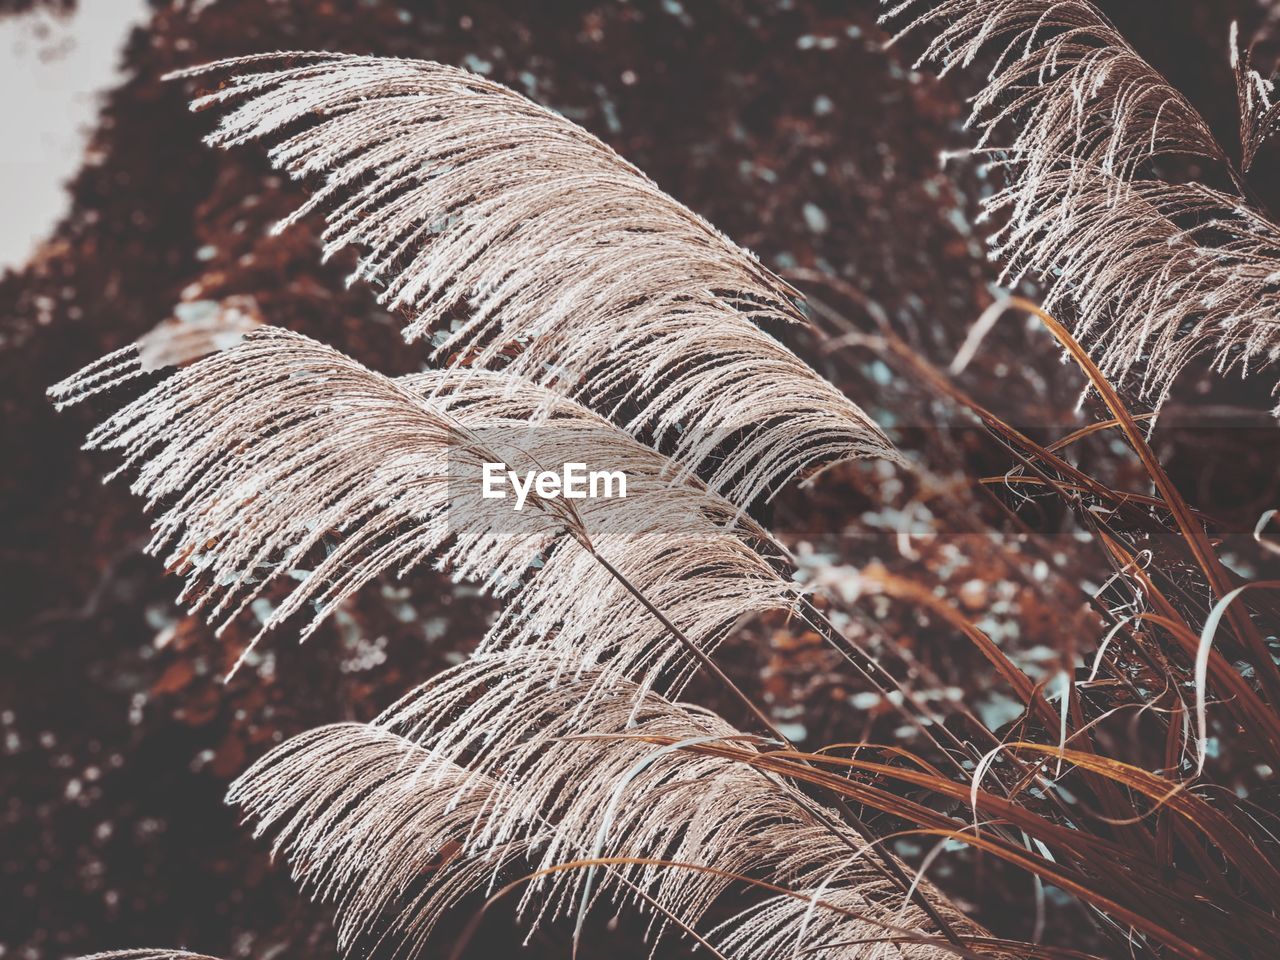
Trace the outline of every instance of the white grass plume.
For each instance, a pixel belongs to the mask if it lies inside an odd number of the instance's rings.
[[[1056,169],[1065,157],[1125,179],[1151,158],[1167,153],[1190,154],[1217,160],[1227,159],[1203,118],[1189,101],[1134,50],[1110,21],[1088,0],[942,0],[919,12],[898,35],[922,28],[938,28],[918,63],[935,62],[943,75],[958,67],[968,67],[990,49],[996,57],[983,90],[974,98],[970,123],[982,133],[979,148],[991,147],[990,138],[1008,120],[1016,129],[1016,138],[1006,146],[1025,166],[1025,180]],[[881,0],[892,7],[881,18],[888,22],[925,5],[919,0]]]
[[[1239,38],[1238,24],[1233,21],[1230,29],[1229,56],[1236,83],[1240,138],[1242,155],[1241,166],[1246,173],[1251,167],[1260,149],[1280,128],[1280,100],[1276,99],[1275,73],[1266,78],[1252,64],[1252,46],[1242,51]],[[1269,23],[1274,23],[1280,9],[1272,7]]]
[[[1133,49],[1109,20],[1087,0],[945,0],[924,8],[915,0],[894,4],[884,19],[916,13],[902,33],[919,28],[937,28],[921,60],[938,63],[941,73],[969,65],[988,52],[994,59],[985,88],[975,97],[970,122],[982,132],[977,149],[991,153],[1009,185],[983,202],[987,214],[1006,224],[993,238],[994,252],[1009,264],[1002,281],[1010,285],[1032,272],[1050,287],[1045,307],[1052,312],[1069,302],[1078,316],[1076,332],[1106,375],[1120,380],[1141,369],[1140,396],[1159,408],[1176,377],[1193,358],[1208,354],[1221,372],[1235,367],[1244,373],[1280,358],[1280,229],[1252,208],[1242,193],[1219,192],[1197,183],[1169,183],[1154,175],[1152,161],[1174,154],[1210,160],[1242,191],[1240,176],[1195,107]],[[1269,95],[1234,53],[1248,141],[1263,135]],[[1004,131],[1008,142],[993,142]]]
[[[1194,183],[1175,184],[1149,178],[1122,184],[1097,170],[1088,180],[1066,170],[1043,176],[1031,196],[1017,183],[987,199],[988,210],[1009,209],[1009,219],[992,236],[993,249],[1007,262],[1004,281],[1012,286],[1026,272],[1043,275],[1047,268],[1057,276],[1043,303],[1050,313],[1070,304],[1077,311],[1076,335],[1088,344],[1105,376],[1137,381],[1139,394],[1160,407],[1180,372],[1197,356],[1208,355],[1221,373],[1236,368],[1245,374],[1280,357],[1280,229],[1229,194]]]
[[[382,572],[402,572],[428,558],[510,601],[485,643],[491,649],[549,642],[569,669],[607,659],[618,675],[655,675],[682,665],[687,653],[596,558],[603,556],[695,642],[709,649],[744,614],[790,607],[797,593],[756,549],[779,553],[767,534],[732,505],[601,417],[507,373],[433,372],[394,380],[302,335],[263,326],[235,346],[177,370],[91,432],[87,447],[123,452],[123,470],[137,473],[132,488],[156,514],[150,550],[188,577],[182,597],[226,624],[275,581],[298,581],[266,620],[259,635],[308,606],[314,611],[303,637],[357,589]],[[628,475],[627,499],[540,500],[517,515],[506,502],[481,499],[480,464],[503,461],[518,470],[580,460],[586,453]],[[73,402],[140,374],[136,351],[121,353],[52,389],[61,403]],[[540,427],[528,428],[536,410],[546,411]]]
[[[231,74],[222,88],[193,102],[195,108],[219,107],[227,112],[209,142],[221,146],[266,140],[273,163],[298,178],[322,177],[314,197],[281,227],[315,210],[325,211],[325,255],[352,245],[363,252],[355,275],[377,286],[381,303],[409,312],[407,338],[441,330],[436,356],[510,370],[622,417],[628,429],[672,446],[677,461],[705,469],[712,486],[740,505],[771,493],[800,471],[850,457],[897,457],[887,439],[866,414],[752,321],[796,321],[794,290],[585,130],[501,85],[453,67],[428,62],[319,53],[232,59],[180,75]]]
[[[784,781],[734,760],[657,747],[634,738],[647,735],[689,743],[721,740],[749,748],[754,741],[705,710],[676,704],[621,683],[604,696],[582,696],[600,686],[594,677],[557,683],[558,665],[552,655],[506,654],[472,659],[411,693],[370,725],[339,725],[304,734],[271,751],[235,782],[229,795],[269,835],[308,888],[337,903],[344,947],[383,929],[408,940],[404,952],[418,951],[441,913],[469,893],[488,891],[518,876],[589,857],[633,857],[705,866],[801,889],[823,888],[818,904],[800,899],[797,916],[813,911],[815,919],[781,932],[774,921],[785,909],[760,904],[707,933],[734,957],[772,957],[905,931],[936,935],[925,915],[873,869],[874,851],[835,815]],[[521,906],[532,927],[572,917],[581,909],[629,907],[652,917],[651,936],[669,931],[668,915],[697,929],[736,882],[725,875],[646,863],[546,873],[527,884]],[[934,960],[952,953],[934,944],[881,944],[877,956]],[[965,934],[978,931],[926,883],[925,896]],[[824,956],[867,956],[865,945]],[[827,915],[830,901],[848,910]]]

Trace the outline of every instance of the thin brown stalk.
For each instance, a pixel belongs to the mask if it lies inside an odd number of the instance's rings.
[[[1125,405],[1089,355],[1060,323],[1038,305],[1021,297],[1010,297],[1007,302],[1009,307],[1019,309],[1038,317],[1082,369],[1122,429],[1173,516],[1178,528],[1204,574],[1215,597],[1219,600],[1234,588],[1230,577],[1185,500],[1170,479]],[[1232,605],[1228,610],[1228,618],[1236,633],[1251,651],[1253,662],[1273,707],[1280,709],[1280,671],[1248,613],[1242,606]]]

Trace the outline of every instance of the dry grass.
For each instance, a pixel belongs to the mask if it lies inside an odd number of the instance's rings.
[[[1280,353],[1280,334],[1275,319],[1280,301],[1280,231],[1251,200],[1243,176],[1192,104],[1137,54],[1101,12],[1084,0],[945,0],[921,11],[904,32],[938,27],[920,61],[937,63],[943,72],[992,60],[986,85],[976,97],[969,123],[982,131],[976,148],[1007,176],[1007,186],[983,202],[988,216],[1002,224],[992,239],[994,251],[1007,265],[1003,280],[1012,288],[1024,276],[1034,274],[1049,287],[1043,307],[1053,313],[1069,305],[1077,314],[1076,337],[1089,346],[1105,375],[1122,379],[1141,373],[1140,394],[1159,408],[1179,373],[1197,356],[1209,353],[1220,371],[1270,364]],[[1259,77],[1240,63],[1246,167],[1274,125]],[[1170,179],[1184,158],[1203,158],[1227,190],[1189,178]],[[893,20],[923,5],[911,0],[894,5],[883,19]]]
[[[1190,356],[1210,350],[1221,367],[1274,358],[1278,229],[1249,204],[1244,180],[1194,111],[1088,3],[944,0],[919,19],[941,31],[926,55],[951,70],[998,48],[974,116],[985,138],[1015,130],[1001,161],[1010,185],[992,199],[997,249],[1018,273],[1054,274],[1050,301],[1076,311],[1075,335],[1044,306],[1014,297],[995,305],[979,332],[1013,312],[1035,317],[1083,372],[1108,415],[1046,445],[1003,421],[901,341],[885,316],[865,330],[814,297],[814,314],[834,326],[828,352],[872,349],[945,405],[965,411],[1012,457],[1003,487],[1030,486],[1073,512],[1132,599],[1071,584],[1081,615],[1055,625],[1056,671],[1036,680],[953,599],[907,571],[864,566],[855,601],[797,587],[786,549],[742,510],[789,479],[852,457],[901,458],[873,422],[755,323],[799,317],[794,291],[585,132],[499,86],[441,65],[322,54],[292,54],[280,69],[238,75],[197,104],[231,108],[213,142],[269,141],[279,167],[323,180],[309,209],[325,210],[328,248],[361,247],[360,275],[409,315],[410,336],[442,327],[435,355],[455,368],[393,380],[299,335],[267,327],[166,377],[96,430],[89,445],[121,451],[157,521],[154,545],[215,616],[233,616],[275,580],[298,580],[267,627],[312,606],[312,626],[373,577],[431,559],[494,590],[508,605],[478,654],[409,694],[371,724],[326,726],[285,742],[252,765],[228,795],[272,841],[306,891],[337,905],[341,944],[352,953],[422,954],[441,918],[476,899],[516,896],[530,929],[557,926],[579,938],[589,914],[638,913],[656,945],[683,939],[718,957],[1087,957],[1085,950],[1000,939],[976,924],[923,876],[944,844],[963,844],[1003,870],[1023,872],[1083,903],[1118,957],[1270,957],[1280,932],[1275,813],[1240,795],[1208,747],[1213,740],[1241,761],[1280,770],[1280,673],[1274,657],[1275,582],[1244,583],[1220,559],[1210,522],[1183,498],[1145,439],[1154,411],[1133,412],[1108,378],[1142,368],[1139,394],[1159,403]],[[923,732],[923,748],[860,742],[801,752],[778,733],[756,692],[736,687],[711,657],[739,619],[774,610],[804,621]],[[1021,707],[1006,729],[965,710],[940,718],[826,615],[870,595],[918,608],[970,646]],[[638,479],[628,501],[542,501],[518,524],[462,492],[455,470],[487,459],[560,464],[589,436],[594,450]],[[1107,431],[1122,437],[1151,484],[1149,494],[1118,490],[1071,463],[1068,447]],[[133,348],[108,357],[52,391],[71,403],[148,375]],[[728,687],[760,729],[749,732],[675,696],[699,667]],[[1247,166],[1269,130],[1270,87],[1238,59]],[[1234,192],[1155,178],[1150,164],[1171,153],[1223,163]],[[886,846],[904,835],[938,844],[914,874]],[[824,279],[828,291],[865,309],[852,289]],[[518,430],[523,443],[495,451],[503,430]],[[260,65],[239,61],[214,66],[218,76]],[[926,464],[911,465],[916,482],[935,483]],[[1009,550],[998,559],[1015,567],[1033,558]]]

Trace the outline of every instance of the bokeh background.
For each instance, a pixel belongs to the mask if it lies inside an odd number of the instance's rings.
[[[972,144],[962,124],[977,77],[936,78],[911,68],[916,42],[886,51],[872,0],[605,0],[409,2],[374,0],[39,1],[0,2],[3,119],[0,314],[0,414],[3,418],[0,540],[0,957],[39,960],[132,945],[184,946],[230,957],[325,956],[335,952],[326,909],[306,902],[220,800],[229,780],[273,742],[320,722],[370,718],[415,682],[461,657],[484,630],[492,603],[428,570],[368,588],[302,647],[282,631],[232,684],[221,679],[255,625],[251,621],[218,639],[174,603],[179,584],[142,552],[147,526],[125,483],[100,484],[111,463],[78,448],[105,405],[55,414],[43,395],[46,386],[161,323],[230,310],[319,337],[386,373],[420,370],[425,358],[363,289],[346,289],[344,263],[320,266],[313,222],[271,239],[266,231],[302,194],[269,170],[260,150],[214,153],[199,142],[210,121],[184,109],[188,87],[159,79],[166,71],[230,55],[280,49],[327,49],[440,59],[494,77],[586,126],[775,269],[804,269],[847,280],[858,296],[810,287],[859,325],[877,309],[921,355],[944,367],[991,296],[996,275],[973,221],[988,181],[974,162],[940,163],[940,154]],[[1053,657],[1056,632],[1074,609],[1053,577],[991,573],[995,560],[973,547],[906,557],[890,532],[921,504],[917,492],[872,466],[833,470],[771,508],[816,577],[839,591],[863,562],[910,563],[925,569],[1030,668]],[[1243,532],[1276,500],[1275,440],[1267,383],[1209,380],[1190,371],[1155,438],[1191,501]],[[840,670],[814,638],[785,623],[750,623],[723,659],[804,745],[898,734],[892,712]],[[1224,142],[1235,143],[1234,94],[1225,51],[1231,17],[1250,30],[1270,14],[1257,0],[1122,0],[1104,5],[1140,50],[1202,108]],[[793,346],[944,474],[957,461],[969,472],[1003,472],[1008,461],[872,354],[832,350],[818,334],[798,336]],[[998,327],[962,382],[985,405],[1050,438],[1085,420],[1074,408],[1081,383],[1040,330],[1012,320]],[[1088,923],[1072,903],[1051,893],[1038,915],[1032,884],[956,854],[935,865],[937,880],[998,932],[1088,945]],[[879,603],[869,612],[928,668],[918,687],[940,701],[967,700],[996,720],[1007,707],[980,662],[921,614]],[[1031,504],[1031,517],[1064,559],[1055,575],[1100,585],[1107,575],[1098,558],[1060,546],[1074,540],[1068,522]],[[505,955],[518,944],[505,913],[495,910],[475,955]],[[1138,482],[1132,464],[1102,442],[1086,456],[1118,486]],[[647,956],[626,925],[595,939],[597,955]],[[1274,150],[1260,159],[1253,185],[1274,210],[1280,197]],[[534,938],[528,956],[568,956],[568,939],[552,930]],[[897,849],[910,860],[922,851],[906,841]]]

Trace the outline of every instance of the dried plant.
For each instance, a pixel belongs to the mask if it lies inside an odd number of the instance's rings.
[[[875,868],[883,854],[820,805],[780,778],[735,761],[652,745],[652,738],[751,745],[757,741],[702,710],[680,706],[626,684],[611,685],[608,696],[591,695],[600,678],[560,682],[558,658],[545,655],[477,657],[411,693],[370,725],[338,725],[303,734],[269,752],[233,785],[228,797],[269,833],[303,885],[338,905],[342,946],[394,940],[396,955],[416,955],[441,915],[469,893],[490,891],[530,874],[521,899],[532,926],[576,915],[580,930],[585,910],[625,905],[652,916],[654,936],[669,932],[671,916],[695,931],[724,894],[745,878],[799,891],[777,894],[702,933],[717,949],[738,957],[847,956],[840,943],[892,944],[900,938],[937,936],[927,917]],[[941,946],[901,943],[884,956],[927,958],[951,955]],[[925,883],[924,889],[965,936],[983,936]],[[565,870],[564,863],[602,861],[597,870]]]
[[[1275,320],[1280,269],[1280,230],[1228,194],[1195,183],[1178,185],[1156,180],[1121,182],[1099,171],[1086,178],[1066,169],[1043,175],[1031,197],[1015,184],[989,198],[990,210],[1008,205],[1016,211],[993,236],[993,249],[1007,261],[1007,278],[1050,268],[1071,280],[1058,282],[1048,300],[1069,300],[1080,314],[1076,335],[1088,340],[1105,374],[1122,376],[1141,362],[1140,394],[1161,406],[1178,375],[1195,356],[1211,351],[1220,370],[1239,364],[1247,373],[1252,357],[1265,364],[1280,356],[1280,337]]]
[[[846,457],[898,455],[865,415],[755,324],[797,318],[792,290],[588,134],[496,84],[438,64],[325,54],[287,54],[291,66],[234,77],[197,106],[231,106],[212,142],[270,141],[277,166],[324,182],[300,215],[324,209],[327,252],[359,247],[358,273],[409,314],[409,337],[437,329],[437,356],[454,367],[391,379],[301,335],[263,326],[227,348],[154,380],[145,345],[117,352],[52,389],[58,403],[75,402],[147,377],[148,388],[89,436],[90,447],[119,450],[156,519],[152,548],[189,579],[184,596],[224,618],[294,579],[264,630],[311,606],[309,630],[370,579],[430,559],[502,597],[507,606],[472,658],[416,689],[372,723],[327,726],[288,740],[255,763],[229,792],[310,893],[337,905],[340,942],[349,954],[419,955],[449,911],[517,895],[528,927],[586,929],[587,918],[621,908],[641,915],[656,952],[680,937],[718,957],[1093,957],[1085,951],[994,938],[883,848],[897,834],[960,843],[1076,898],[1122,955],[1195,960],[1266,956],[1280,933],[1280,877],[1267,813],[1211,777],[1210,732],[1236,737],[1249,760],[1280,769],[1280,674],[1250,601],[1273,583],[1241,584],[1160,464],[1105,374],[1145,365],[1144,393],[1159,400],[1191,357],[1213,350],[1220,365],[1274,358],[1278,229],[1235,193],[1155,177],[1152,163],[1187,154],[1231,166],[1198,116],[1088,3],[945,0],[919,20],[943,25],[928,53],[948,69],[1004,42],[975,115],[988,138],[1007,125],[1019,131],[998,162],[1011,176],[988,208],[1009,218],[995,239],[1012,272],[1060,273],[1052,297],[1072,300],[1101,367],[1044,308],[1017,299],[996,305],[989,322],[1015,306],[1039,317],[1086,374],[1113,416],[1044,447],[968,398],[889,329],[833,345],[877,345],[930,391],[973,412],[1035,482],[1078,513],[1113,575],[1085,615],[1048,628],[1062,655],[1058,673],[1037,680],[945,594],[876,563],[855,572],[858,591],[920,610],[976,649],[1023,712],[1005,729],[959,710],[956,730],[898,687],[897,709],[925,733],[926,751],[858,742],[802,754],[710,657],[739,619],[763,612],[798,613],[872,682],[894,676],[837,632],[786,576],[786,552],[744,509],[788,479]],[[569,502],[534,496],[520,515],[478,496],[483,462],[539,467],[581,458],[583,448],[629,476],[628,499]],[[1109,489],[1059,454],[1087,434],[1121,431],[1154,486],[1155,496]],[[767,738],[674,699],[695,667],[706,670],[749,710]],[[1158,762],[1107,752],[1099,731],[1128,720],[1158,730]],[[1160,535],[1171,541],[1167,568],[1139,559],[1140,545]],[[1106,626],[1085,673],[1077,631]],[[256,58],[214,65],[219,73],[255,65]]]
[[[392,380],[304,336],[264,326],[235,346],[178,371],[129,404],[89,435],[87,447],[123,451],[124,469],[137,468],[133,490],[159,512],[149,549],[189,577],[183,597],[226,624],[277,579],[297,579],[297,584],[265,621],[260,635],[310,604],[316,610],[302,637],[355,591],[383,571],[403,572],[427,557],[509,600],[506,613],[483,643],[487,649],[553,641],[568,665],[607,659],[619,675],[655,674],[680,663],[682,651],[616,576],[640,591],[699,645],[708,649],[743,615],[791,606],[796,594],[752,545],[778,550],[764,531],[686,472],[583,407],[506,373],[434,372]],[[501,462],[518,471],[586,456],[628,475],[627,499],[542,500],[535,495],[524,513],[481,496],[481,464]],[[129,347],[52,389],[62,403],[75,402],[143,374],[142,352]]]
[[[969,121],[982,132],[978,145],[1008,177],[1008,185],[984,201],[985,215],[1005,222],[993,239],[995,253],[1008,262],[1002,281],[1011,285],[1030,272],[1046,281],[1049,291],[1043,307],[1051,312],[1068,303],[1078,311],[1077,337],[1090,346],[1107,377],[1125,377],[1140,365],[1144,370],[1139,395],[1160,407],[1185,364],[1198,355],[1210,354],[1217,370],[1268,364],[1280,357],[1280,230],[1246,200],[1244,182],[1196,109],[1132,48],[1105,16],[1086,0],[944,0],[917,14],[903,32],[938,27],[920,60],[937,62],[943,74],[987,56],[994,59]],[[1160,178],[1158,160],[1194,156],[1211,162],[1236,188],[1229,194],[1192,181],[1173,182]],[[1239,65],[1247,167],[1265,134],[1263,87]],[[883,19],[895,19],[920,5],[914,0],[894,5]],[[1009,143],[992,143],[1005,130],[1013,131]]]
[[[469,344],[475,369],[388,379],[305,337],[266,327],[171,374],[91,433],[88,447],[120,450],[149,509],[159,510],[151,549],[189,577],[185,597],[228,620],[286,575],[299,580],[262,629],[313,605],[313,626],[371,577],[430,557],[510,600],[472,663],[393,710],[380,734],[345,728],[317,732],[263,759],[231,794],[268,822],[290,815],[284,842],[319,891],[343,901],[343,940],[349,947],[436,865],[432,893],[416,893],[398,923],[418,947],[442,911],[490,883],[505,864],[541,853],[543,869],[590,852],[600,816],[620,816],[607,792],[649,785],[659,796],[613,823],[640,866],[609,865],[601,891],[621,888],[688,933],[740,867],[807,888],[799,931],[777,929],[790,914],[779,898],[722,930],[738,946],[769,957],[805,947],[806,932],[826,944],[907,937],[903,955],[936,956],[939,910],[974,931],[929,885],[911,884],[858,833],[778,779],[733,762],[673,754],[656,782],[629,771],[650,746],[618,743],[618,735],[687,733],[742,738],[719,720],[653,699],[651,685],[678,690],[692,653],[699,663],[737,618],[795,605],[799,593],[758,550],[777,558],[780,549],[741,507],[814,464],[894,451],[870,420],[752,321],[796,316],[787,287],[590,136],[500,87],[437,65],[324,56],[308,66],[240,79],[232,89],[247,100],[224,123],[220,141],[271,135],[309,116],[320,122],[283,140],[274,155],[297,173],[331,171],[315,204],[330,204],[329,245],[367,248],[359,272],[385,287],[384,300],[415,310],[409,334],[462,307],[469,317],[441,351]],[[626,501],[536,501],[523,517],[481,501],[478,468],[485,462],[540,466],[582,456],[583,448],[629,477]],[[58,403],[74,403],[150,374],[151,342],[115,353],[51,390]],[[592,869],[533,884],[550,915],[592,888]],[[394,726],[408,726],[435,768],[426,792],[405,791],[406,757]],[[631,404],[630,432],[675,454],[657,453],[564,394],[588,399],[612,414]],[[219,341],[216,337],[169,357],[182,363]],[[376,171],[374,189],[339,196]],[[461,710],[462,726],[428,728]],[[833,907],[844,924],[809,918]],[[703,868],[664,867],[663,857]]]
[[[589,133],[501,85],[456,68],[424,62],[318,53],[288,54],[295,67],[232,76],[225,88],[196,100],[192,107],[228,109],[210,143],[226,147],[254,140],[270,141],[272,162],[296,177],[323,176],[323,186],[282,228],[313,210],[326,211],[325,255],[353,246],[362,251],[355,275],[378,286],[380,302],[408,312],[407,338],[442,329],[434,356],[480,366],[498,366],[621,417],[628,430],[670,447],[678,462],[707,469],[710,485],[740,505],[772,492],[805,467],[853,457],[895,455],[883,434],[863,412],[755,323],[799,320],[791,288]],[[279,55],[227,61],[184,74],[226,73],[281,59]]]
[[[1280,102],[1275,101],[1274,72],[1271,77],[1265,77],[1252,66],[1252,47],[1241,52],[1237,23],[1233,21],[1231,25],[1229,48],[1231,66],[1235,75],[1240,126],[1240,137],[1242,153],[1241,167],[1247,173],[1252,166],[1258,152],[1267,140],[1280,129]],[[1276,18],[1274,10],[1270,18]]]

